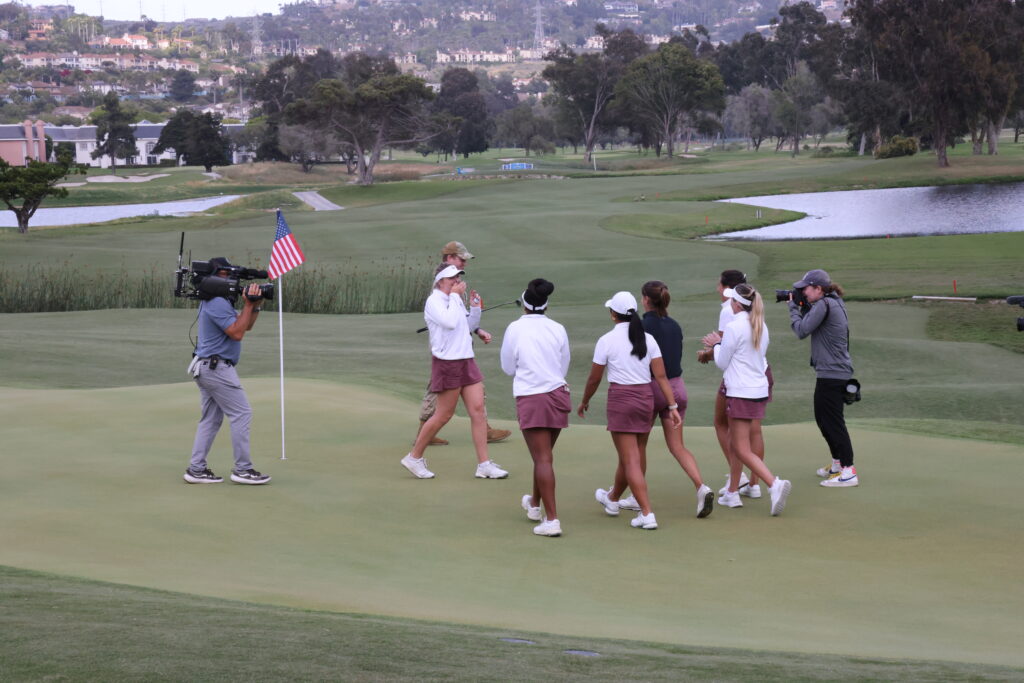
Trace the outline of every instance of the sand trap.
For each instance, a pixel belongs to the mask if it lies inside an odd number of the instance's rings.
[[[122,183],[127,182],[132,183],[147,182],[151,180],[168,176],[170,174],[155,174],[144,176],[126,176],[108,175],[88,177],[87,182],[112,183]]]
[[[86,185],[86,182],[69,182],[67,183],[60,183],[55,186],[59,188],[78,187]]]

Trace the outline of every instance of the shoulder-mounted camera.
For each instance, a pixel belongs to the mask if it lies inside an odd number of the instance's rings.
[[[175,274],[175,286],[174,293],[176,297],[197,300],[210,300],[217,297],[224,297],[234,301],[248,286],[243,281],[268,278],[267,271],[244,267],[231,264],[225,259],[220,257],[206,261],[190,261],[188,266],[182,266],[184,239],[184,233],[182,233],[178,264]],[[246,296],[254,301],[261,299],[274,300],[274,283],[264,283],[259,285],[260,293],[258,297]]]

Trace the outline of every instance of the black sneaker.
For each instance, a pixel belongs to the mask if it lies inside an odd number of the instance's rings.
[[[271,479],[270,475],[265,475],[253,469],[249,469],[244,471],[233,470],[230,478],[233,482],[242,484],[257,485],[268,483]]]
[[[193,484],[219,483],[223,481],[223,478],[216,475],[208,468],[206,468],[200,472],[197,472],[188,468],[183,477],[186,482]]]

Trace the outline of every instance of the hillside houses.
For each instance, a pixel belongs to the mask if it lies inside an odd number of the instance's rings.
[[[25,67],[47,67],[73,69],[79,69],[85,71],[98,71],[106,69],[143,71],[182,70],[198,73],[200,65],[195,61],[173,57],[156,57],[141,53],[113,54],[79,53],[75,52],[61,53],[36,52],[17,56]]]

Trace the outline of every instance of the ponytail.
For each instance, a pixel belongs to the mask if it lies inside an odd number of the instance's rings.
[[[628,322],[628,337],[632,345],[632,349],[631,354],[635,356],[639,359],[643,359],[647,354],[648,350],[647,348],[646,335],[641,318],[635,309],[629,309],[625,315],[612,310],[617,322]]]
[[[823,291],[826,295],[830,294],[834,294],[839,297],[844,297],[845,293],[841,285],[834,282],[829,285],[825,287],[823,287]]]
[[[664,282],[658,281],[649,281],[642,286],[641,292],[643,296],[647,297],[651,305],[659,317],[668,317],[667,308],[670,302],[670,296],[667,286]]]
[[[737,285],[734,289],[737,294],[752,302],[749,306],[742,305],[743,309],[749,312],[749,320],[751,327],[752,339],[753,345],[755,350],[759,350],[765,324],[764,306],[763,299],[756,289],[745,283]]]

